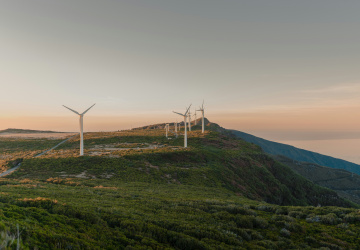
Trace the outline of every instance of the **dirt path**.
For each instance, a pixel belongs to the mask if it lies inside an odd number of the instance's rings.
[[[21,164],[20,162],[18,165],[0,174],[0,178],[1,177],[5,176],[13,172],[19,168]]]
[[[58,144],[50,149],[47,150],[33,157],[35,158],[43,155],[52,150],[56,148],[62,144],[73,138],[78,135],[74,135],[74,136],[68,138]],[[21,165],[21,163],[18,164],[14,167],[0,174],[0,178],[1,177],[5,176],[13,172],[18,169]]]
[[[34,158],[37,157],[41,156],[52,150],[56,148],[62,144],[75,137],[76,136],[78,135],[75,135],[71,137],[66,139],[50,149],[43,152],[35,156],[34,157]]]

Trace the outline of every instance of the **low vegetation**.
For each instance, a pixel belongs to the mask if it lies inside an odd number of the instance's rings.
[[[289,167],[294,171],[309,180],[316,184],[336,191],[339,196],[343,198],[347,199],[355,203],[360,204],[360,175],[347,171],[343,169],[338,169],[326,167],[311,163],[295,161],[283,156],[272,156],[273,158]]]
[[[183,136],[166,139],[162,129],[150,129],[105,133],[89,133],[85,135],[86,156],[78,157],[78,137],[39,158],[25,157],[19,170],[0,180],[0,243],[9,248],[15,248],[19,243],[23,249],[156,249],[301,249],[305,248],[356,249],[360,244],[360,213],[355,204],[341,198],[333,191],[317,186],[266,155],[256,146],[234,138],[222,132],[220,127],[212,124],[212,129],[203,136],[196,126],[189,134],[189,149],[182,148]]]

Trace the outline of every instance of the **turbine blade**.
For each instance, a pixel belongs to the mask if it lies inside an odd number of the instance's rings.
[[[182,116],[186,116],[182,114],[174,111],[172,112]]]
[[[78,112],[64,105],[63,104],[64,107],[77,114],[80,115]]]
[[[203,99],[202,108],[203,110],[204,107],[204,101]]]
[[[83,115],[91,109],[95,104],[92,105],[92,106],[87,109],[87,110],[82,113],[82,115]]]
[[[188,112],[192,104],[191,103],[187,110],[185,114],[186,116]]]

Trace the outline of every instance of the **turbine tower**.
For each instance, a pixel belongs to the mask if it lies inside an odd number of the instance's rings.
[[[204,100],[202,104],[202,105],[199,109],[199,110],[196,111],[201,111],[202,115],[202,133],[204,133]]]
[[[196,110],[195,108],[194,118],[195,117],[194,124],[196,127],[197,123],[197,117]]]
[[[80,133],[80,156],[83,156],[84,152],[84,148],[83,135],[83,116],[96,104],[94,104],[82,113],[81,114],[74,110],[64,105],[63,106],[76,114],[79,115]]]
[[[174,126],[175,134],[176,138],[178,138],[178,123],[176,122],[174,122]]]
[[[187,148],[187,131],[186,122],[188,113],[191,106],[190,104],[189,109],[188,107],[185,113],[186,114],[183,114],[176,112],[173,111],[173,113],[175,113],[179,115],[183,116],[184,120],[184,132],[185,130],[184,135],[184,148]]]
[[[168,138],[169,126],[169,124],[165,124],[166,136],[166,138]]]
[[[191,112],[189,109],[188,117],[188,121],[189,131],[191,131]]]

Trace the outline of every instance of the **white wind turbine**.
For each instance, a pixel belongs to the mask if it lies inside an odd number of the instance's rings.
[[[173,113],[175,113],[179,115],[183,116],[184,120],[184,145],[185,149],[187,146],[187,129],[186,125],[187,115],[191,106],[191,104],[187,110],[186,110],[185,114],[183,114],[176,112],[173,111]]]
[[[188,121],[189,131],[191,131],[191,112],[189,109],[188,117]]]
[[[202,104],[202,105],[199,109],[199,110],[196,111],[201,111],[202,115],[202,133],[204,133],[204,100]]]
[[[79,118],[80,130],[80,156],[83,156],[84,152],[84,148],[83,135],[83,118],[84,114],[90,110],[95,104],[94,104],[82,113],[81,114],[74,110],[64,105],[63,106],[76,114],[79,115],[80,119]]]
[[[166,136],[166,138],[168,138],[169,126],[169,124],[165,124]]]
[[[174,123],[174,129],[176,138],[178,138],[178,125],[177,121],[175,122]]]
[[[194,118],[195,117],[194,124],[196,127],[197,123],[197,117],[196,110],[195,108]]]

